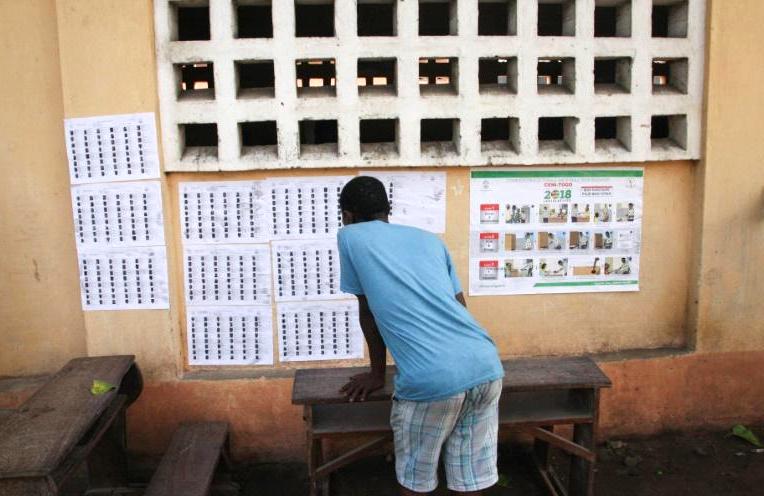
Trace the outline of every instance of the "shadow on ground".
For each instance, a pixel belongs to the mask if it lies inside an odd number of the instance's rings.
[[[689,433],[671,433],[643,439],[610,440],[598,449],[599,462],[595,482],[595,495],[600,496],[751,496],[764,494],[764,452],[759,452],[751,445],[724,432],[693,432]],[[241,465],[234,474],[242,489],[241,496],[289,496],[307,494],[307,481],[305,464],[269,464]],[[376,456],[359,461],[339,471],[332,479],[332,495],[337,496],[397,496],[393,462],[384,456]],[[500,469],[503,484],[486,491],[486,496],[539,496],[547,494],[540,485],[528,460],[526,447],[518,445],[504,446],[500,450]],[[560,473],[567,469],[568,458],[556,453],[552,463]],[[437,495],[446,495],[445,484],[441,482]],[[760,434],[764,429],[753,429]]]
[[[599,447],[595,491],[596,496],[751,496],[764,495],[764,451],[726,432],[670,433],[642,439],[611,439]],[[232,474],[234,483],[222,479],[213,487],[212,496],[298,496],[307,494],[306,466],[302,463],[239,463]],[[332,496],[392,496],[398,494],[393,461],[388,457],[382,455],[366,458],[340,470],[332,479]],[[535,475],[527,454],[529,446],[520,444],[502,444],[499,451],[500,484],[485,492],[486,496],[540,496],[546,494]],[[129,486],[86,491],[87,473],[74,476],[72,487],[63,492],[62,496],[141,496],[159,460],[153,458],[131,457]],[[556,452],[551,463],[562,476],[566,471],[570,459]],[[446,495],[445,484],[442,480],[436,496]],[[764,440],[764,426],[752,429]]]
[[[332,477],[331,486],[332,495],[341,496],[398,496],[398,490],[394,472],[394,463],[384,456],[374,456],[357,462],[341,470]],[[264,464],[249,467],[238,473],[237,477],[242,487],[242,496],[281,496],[307,494],[307,478],[304,464]],[[528,476],[533,468],[527,464],[526,457],[513,454],[502,456],[500,463],[504,487],[497,486],[486,492],[486,496],[511,495],[540,496],[544,494],[536,485],[536,481]],[[441,483],[436,495],[446,495],[445,482],[441,473]]]

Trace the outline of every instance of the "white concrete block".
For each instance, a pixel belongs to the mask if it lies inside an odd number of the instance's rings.
[[[297,167],[408,166],[480,166],[494,164],[530,164],[628,162],[701,158],[701,111],[704,80],[705,0],[489,0],[511,9],[507,16],[516,34],[504,36],[479,36],[478,31],[479,0],[453,0],[450,26],[455,35],[418,36],[419,1],[394,0],[396,36],[358,36],[356,0],[297,0],[301,3],[334,3],[334,37],[295,37],[295,8],[293,0],[155,0],[156,51],[165,169],[171,171],[268,169]],[[298,96],[294,61],[303,59],[335,59],[335,95]],[[396,59],[396,93],[359,95],[357,84],[357,59]],[[457,94],[419,92],[419,58],[448,56],[457,62]],[[214,63],[214,98],[177,97],[179,65],[205,61]],[[238,4],[272,4],[273,38],[236,38]],[[275,85],[273,95],[239,91],[236,61],[273,61]],[[186,6],[209,6],[211,40],[178,41],[177,10]],[[317,147],[310,153],[300,152],[299,121],[325,119],[337,121],[338,144]],[[367,153],[361,153],[359,123],[361,119],[397,119],[397,146],[367,147]],[[242,150],[240,122],[276,121],[278,145],[271,150]],[[216,123],[219,137],[216,153],[185,153],[182,125],[191,123]],[[458,119],[456,146],[420,146],[421,120],[429,118]],[[481,88],[478,78],[480,58],[510,57],[509,88]],[[538,92],[538,59],[547,57],[566,60],[562,70],[572,92],[558,90]],[[481,123],[483,118],[512,118],[510,145],[481,143]],[[562,36],[537,36],[539,4],[562,4]],[[542,117],[564,117],[566,137],[562,144],[539,146],[538,119]],[[594,87],[595,59],[617,59],[617,87]],[[595,11],[596,7],[613,9],[614,37],[595,36]],[[618,117],[617,138],[595,143],[595,118]],[[651,123],[653,115],[671,115],[670,138],[651,140]],[[665,61],[669,69],[667,85],[653,88],[653,60]],[[653,37],[651,18],[656,5],[666,20],[664,37]]]

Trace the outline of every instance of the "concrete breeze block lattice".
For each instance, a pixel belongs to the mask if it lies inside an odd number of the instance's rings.
[[[172,171],[201,171],[328,167],[589,163],[692,159],[700,157],[705,27],[705,0],[453,0],[447,1],[449,35],[419,36],[420,5],[438,2],[420,0],[392,1],[395,36],[357,36],[357,0],[208,0],[155,0],[156,45],[165,170]],[[333,4],[333,37],[296,37],[296,5]],[[395,59],[394,88],[383,91],[360,91],[357,81],[359,59]],[[297,91],[298,61],[333,60],[323,67],[337,86]],[[478,36],[479,5],[487,2],[507,7],[508,35]],[[300,121],[336,120],[336,144],[300,145]],[[452,60],[448,85],[420,89],[420,58]],[[360,146],[361,119],[392,119],[387,128],[394,143]],[[270,5],[272,38],[238,38],[240,16],[266,16]],[[452,139],[446,143],[420,143],[422,119],[451,119]],[[508,85],[479,85],[480,59],[506,59]],[[194,67],[193,63],[211,63],[214,89],[180,92],[181,81],[209,71],[209,66]],[[205,11],[209,19],[209,40],[175,41],[188,35],[184,23],[204,21]],[[256,68],[255,78],[274,89],[241,89],[239,80],[253,61],[266,62]],[[542,16],[557,16],[563,36],[538,36],[540,9]],[[247,147],[242,132],[272,134],[277,145]],[[613,26],[609,37],[595,36],[595,6]],[[481,122],[491,118],[509,119],[493,132],[484,131],[484,137],[498,140],[481,143]],[[209,128],[184,127],[196,123],[217,125],[217,147]],[[603,139],[595,140],[595,118],[618,117],[600,121]],[[539,141],[539,123],[542,118],[564,118],[541,121],[543,136],[557,139]],[[547,65],[538,61],[552,60],[553,76],[544,77]],[[319,17],[310,12],[298,21],[309,24]],[[556,82],[559,73],[563,85],[539,86],[539,81]],[[242,128],[241,123],[274,121]],[[595,86],[595,65],[602,83]],[[253,21],[267,27],[267,18]]]

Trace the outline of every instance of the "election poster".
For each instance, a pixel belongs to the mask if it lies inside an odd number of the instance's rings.
[[[471,172],[470,199],[470,295],[499,295],[631,291],[639,291],[640,255],[644,170],[640,168],[513,168],[505,169],[475,170]]]

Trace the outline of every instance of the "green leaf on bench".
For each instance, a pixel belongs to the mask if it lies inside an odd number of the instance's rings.
[[[102,395],[112,390],[116,389],[116,386],[109,383],[105,381],[94,379],[90,391],[92,395],[97,396]]]
[[[734,426],[732,430],[732,434],[738,437],[747,441],[755,446],[760,448],[764,448],[764,446],[753,432],[745,426],[739,424]]]

